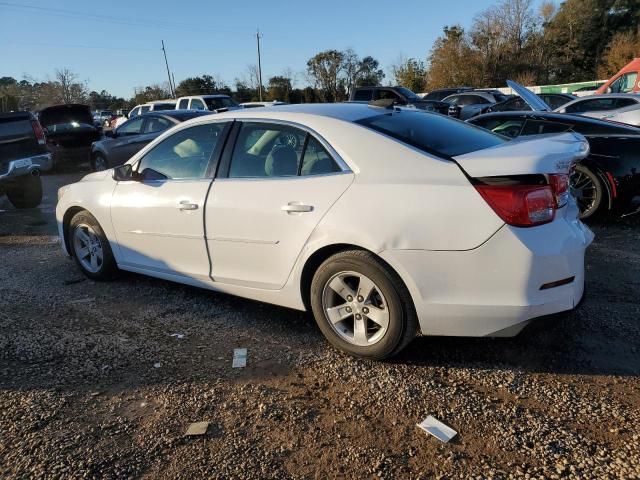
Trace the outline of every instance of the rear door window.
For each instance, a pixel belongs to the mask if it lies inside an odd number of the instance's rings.
[[[502,144],[507,140],[486,130],[440,115],[422,112],[400,111],[365,118],[356,122],[364,126],[428,153],[447,158],[456,156]]]
[[[399,95],[394,92],[395,91],[384,89],[380,89],[382,90],[377,90],[377,99],[383,100],[388,99],[390,99],[399,102],[402,100]]]
[[[144,129],[144,134],[151,133],[155,133],[163,131],[169,128],[174,124],[165,118],[159,117],[148,117]]]
[[[189,99],[181,99],[179,102],[178,109],[187,109],[188,107]]]
[[[120,136],[124,136],[135,135],[140,134],[144,121],[144,117],[138,117],[128,121],[120,126],[117,130],[117,134]]]

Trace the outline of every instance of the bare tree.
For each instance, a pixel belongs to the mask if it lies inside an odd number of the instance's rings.
[[[79,81],[77,75],[67,68],[55,69],[55,82],[58,88],[58,95],[57,95],[62,103],[83,103],[86,101],[88,94],[88,90],[85,82]]]

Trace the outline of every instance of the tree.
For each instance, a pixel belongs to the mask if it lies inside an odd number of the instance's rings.
[[[423,61],[412,58],[405,59],[401,58],[399,62],[392,67],[395,83],[398,85],[403,86],[415,92],[421,92],[425,90],[426,82],[426,69]]]
[[[280,101],[291,102],[292,83],[290,78],[283,76],[274,76],[269,79],[267,90],[267,98],[272,101],[278,100]]]
[[[215,77],[211,75],[204,74],[204,75],[197,77],[190,77],[181,81],[176,88],[176,96],[200,95],[218,93],[222,90],[229,89],[226,85]]]
[[[615,74],[623,67],[636,57],[640,57],[640,33],[628,32],[621,32],[614,36],[608,46],[601,63],[597,71],[597,77],[603,79],[608,78]]]
[[[53,86],[58,92],[55,96],[57,100],[63,103],[86,103],[88,95],[88,90],[85,82],[78,81],[78,76],[67,68],[63,68],[55,70],[55,81]]]
[[[136,87],[134,90],[134,96],[132,99],[132,104],[143,104],[151,101],[165,99],[171,96],[168,83],[163,84],[155,84],[143,87]]]
[[[319,91],[323,101],[329,102],[340,101],[344,99],[345,95],[344,81],[343,80],[345,53],[335,50],[327,50],[317,54],[307,61],[307,71],[315,86]]]

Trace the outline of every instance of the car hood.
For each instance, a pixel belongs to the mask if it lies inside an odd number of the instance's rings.
[[[534,137],[520,137],[500,145],[454,157],[459,166],[472,177],[504,176],[511,175],[569,173],[572,164],[586,157],[589,153],[589,145],[584,136],[574,132],[558,134],[538,135]]]
[[[79,182],[92,182],[101,181],[113,175],[113,170],[111,169],[95,172],[86,175],[79,180]]]
[[[507,80],[507,85],[512,89],[535,111],[552,111],[551,107],[539,97],[525,87],[512,80]]]

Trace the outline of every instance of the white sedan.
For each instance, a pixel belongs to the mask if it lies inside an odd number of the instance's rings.
[[[479,336],[513,336],[535,317],[573,309],[583,295],[585,249],[594,236],[577,218],[578,210],[566,187],[571,164],[587,155],[589,146],[581,135],[569,133],[516,142],[439,114],[356,104],[285,105],[274,109],[237,110],[190,120],[167,131],[118,168],[92,174],[58,191],[57,220],[63,247],[89,279],[112,279],[120,269],[311,312],[331,344],[354,355],[382,360],[402,350],[420,330],[424,335]]]

